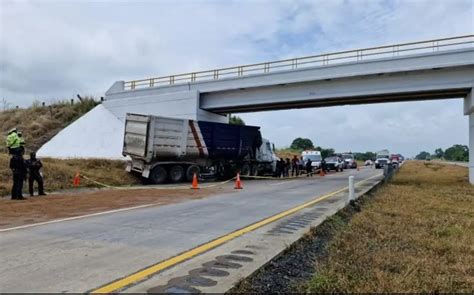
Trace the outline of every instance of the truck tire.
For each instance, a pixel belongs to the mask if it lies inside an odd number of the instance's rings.
[[[200,174],[200,167],[197,165],[192,165],[188,167],[186,171],[186,180],[190,182],[193,180],[194,174],[196,174],[198,178]]]
[[[243,164],[240,170],[240,175],[245,176],[250,176],[251,174],[251,170],[250,165],[246,164]]]
[[[175,183],[180,182],[184,179],[185,175],[184,168],[180,165],[174,165],[170,168],[169,173],[169,177],[171,181],[171,182]]]
[[[251,176],[258,176],[258,173],[259,169],[258,165],[252,165],[251,168]]]
[[[157,166],[153,168],[150,173],[150,181],[155,184],[160,184],[164,183],[167,179],[167,173],[166,169],[162,166]]]

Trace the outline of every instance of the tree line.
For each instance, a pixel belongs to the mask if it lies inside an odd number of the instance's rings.
[[[314,146],[313,142],[310,139],[298,137],[299,138],[294,139],[291,145],[290,144],[290,149],[298,151],[309,150],[313,150],[320,151],[323,158],[333,155],[335,152],[335,148],[326,148],[319,146]],[[376,153],[368,151],[364,153],[358,152],[354,152],[353,154],[356,160],[366,161],[367,160],[374,160],[376,157]]]
[[[420,152],[415,158],[419,160],[439,159],[451,161],[460,161],[465,162],[469,161],[469,149],[467,145],[455,144],[449,148],[444,151],[440,148],[436,149],[433,154],[428,153],[430,152],[424,151]]]
[[[440,159],[451,161],[469,161],[469,148],[465,145],[456,144],[444,151],[440,148],[436,149],[433,154],[425,151],[420,152],[415,158],[419,160]],[[313,150],[320,151],[323,158],[333,155],[336,151],[332,148],[328,147],[315,146],[311,139],[298,137],[293,140],[290,146],[290,149],[298,152],[305,150]],[[368,151],[366,152],[354,152],[353,154],[356,160],[364,161],[369,160],[375,160],[376,156],[375,152]],[[230,124],[245,125],[245,123],[239,116],[230,116]]]

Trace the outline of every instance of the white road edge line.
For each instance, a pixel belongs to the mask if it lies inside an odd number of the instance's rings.
[[[287,184],[295,181],[297,180],[291,180],[289,181],[284,181],[276,183],[274,183],[268,184],[271,186],[279,185],[283,184]]]
[[[115,213],[120,212],[137,209],[148,207],[161,204],[162,203],[151,203],[153,204],[148,204],[131,207],[124,208],[107,211],[94,213],[90,214],[60,219],[30,224],[14,227],[2,229],[0,229],[0,233],[10,231],[28,228],[43,225],[57,223],[67,221],[91,217]]]

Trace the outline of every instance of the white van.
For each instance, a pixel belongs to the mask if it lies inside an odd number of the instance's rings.
[[[303,158],[304,165],[306,165],[307,160],[310,159],[312,162],[312,167],[315,168],[320,168],[322,159],[320,151],[304,151],[300,154]]]

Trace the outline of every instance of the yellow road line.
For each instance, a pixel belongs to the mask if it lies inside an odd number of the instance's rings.
[[[271,223],[324,200],[344,191],[348,189],[347,186],[338,190],[307,202],[303,204],[287,210],[233,232],[218,238],[212,241],[197,247],[178,255],[158,263],[128,276],[117,280],[92,291],[91,293],[111,293],[118,290],[143,280],[150,276],[170,267],[190,259],[195,256],[217,247],[233,239]],[[357,184],[364,182],[380,175],[375,175],[359,182]]]

